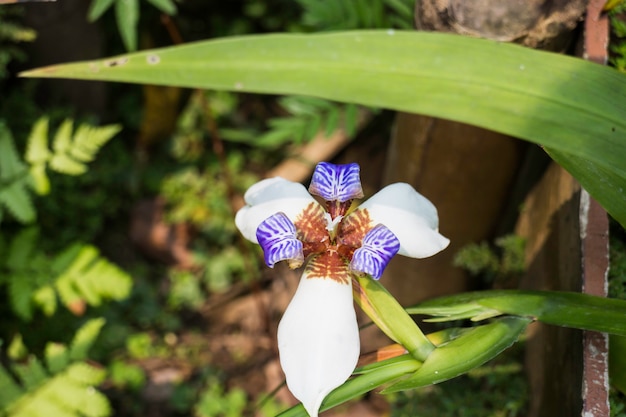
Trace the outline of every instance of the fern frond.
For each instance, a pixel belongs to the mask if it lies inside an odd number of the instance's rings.
[[[25,181],[16,180],[4,187],[0,187],[0,206],[4,206],[15,219],[24,224],[31,224],[36,218],[36,212],[30,194],[27,189]]]
[[[107,417],[111,411],[108,399],[94,388],[103,381],[106,375],[106,370],[82,361],[90,344],[81,343],[83,353],[73,358],[64,345],[50,343],[46,347],[45,354],[46,369],[38,358],[31,355],[26,362],[18,363],[10,360],[9,370],[0,365],[0,384],[3,388],[0,392],[0,404],[7,417],[82,417]],[[102,318],[87,322],[76,334],[75,339],[94,340],[103,323]]]
[[[93,319],[89,321],[78,330],[73,338],[69,352],[69,355],[72,360],[81,360],[86,358],[88,351],[91,347],[105,323],[105,319],[99,318],[101,319]]]
[[[121,300],[127,297],[133,284],[130,276],[113,264],[99,257],[99,253],[95,247],[89,246],[82,246],[77,252],[75,247],[70,247],[68,251],[75,255],[68,267],[55,279],[55,286],[64,305],[69,306],[74,302],[84,299],[92,306],[99,306],[103,299]],[[60,254],[65,263],[67,259],[66,254]]]
[[[25,156],[26,161],[31,164],[39,164],[47,162],[51,154],[48,148],[48,132],[49,122],[47,117],[42,117],[36,121],[32,128],[28,138]]]
[[[343,121],[343,126],[350,136],[355,134],[358,117],[356,104],[341,104],[317,98],[297,96],[286,96],[279,100],[280,105],[292,115],[288,116],[270,119],[268,123],[269,130],[255,140],[255,145],[261,147],[277,147],[289,142],[298,143],[306,142],[310,140],[322,130],[328,137],[339,128]]]
[[[84,173],[87,169],[86,163],[91,162],[102,146],[116,135],[122,128],[118,125],[109,125],[100,127],[96,127],[85,124],[80,125],[72,136],[73,126],[73,121],[67,118],[57,130],[52,141],[52,154],[47,154],[45,160],[48,161],[50,168],[61,173],[69,175],[79,175]],[[41,158],[37,163],[41,163]]]
[[[20,223],[29,223],[35,220],[36,214],[29,194],[27,190],[28,179],[29,179],[26,165],[22,161],[17,153],[11,133],[4,123],[0,120],[0,209],[4,206]]]
[[[35,308],[49,316],[55,313],[58,300],[77,315],[76,306],[87,304],[97,306],[106,300],[122,300],[129,295],[132,284],[132,280],[128,274],[100,256],[96,248],[88,245],[74,244],[52,259],[37,248],[38,232],[37,228],[29,228],[19,233],[9,244],[2,265],[9,271],[3,281],[7,284],[10,305],[15,314],[25,321],[32,320]]]
[[[26,168],[15,148],[13,137],[10,131],[4,122],[0,120],[0,186],[4,183],[11,182],[24,173]]]

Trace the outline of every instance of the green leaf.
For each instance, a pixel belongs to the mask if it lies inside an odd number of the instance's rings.
[[[27,142],[27,146],[25,158],[31,165],[38,164],[44,164],[50,158],[50,152],[48,148],[48,120],[45,116],[36,121],[32,128]]]
[[[404,309],[390,293],[377,281],[368,276],[357,277],[353,281],[354,299],[361,308],[380,329],[390,338],[404,347],[416,360],[423,360],[427,358],[434,348],[434,346],[421,331],[417,325]]]
[[[417,371],[408,378],[396,383],[385,389],[382,393],[388,393],[420,387],[445,381],[451,379],[479,366],[494,358],[517,341],[518,337],[532,320],[528,318],[512,317],[500,319],[489,324],[479,326],[468,329],[458,337],[436,348],[428,357]]]
[[[443,297],[428,301],[407,309],[410,314],[425,314],[453,319],[470,318],[485,314],[489,316],[499,313],[533,318],[544,323],[561,326],[609,333],[626,336],[626,300],[612,299],[571,292],[503,290],[467,293]]]
[[[370,391],[374,388],[417,370],[421,364],[409,354],[377,363],[374,368],[368,372],[350,379],[330,393],[325,399],[321,405],[320,412],[330,409],[349,400],[356,398]],[[307,417],[308,415],[303,406],[299,404],[278,415],[277,417]]]
[[[171,0],[148,0],[149,4],[150,3],[155,7],[165,13],[169,15],[173,15],[176,14],[177,9],[175,3]]]
[[[3,121],[0,120],[0,189],[1,189],[4,181],[13,181],[25,171],[26,167],[22,161],[15,148],[13,137],[10,131]]]
[[[619,105],[626,102],[626,76],[608,68],[576,58],[534,50],[516,45],[439,33],[390,31],[355,31],[341,33],[306,35],[269,35],[229,38],[143,52],[113,59],[60,65],[27,72],[23,76],[52,77],[130,82],[261,93],[309,95],[333,100],[423,114],[468,123],[531,141],[566,154],[564,158],[577,157],[589,162],[573,174],[583,183],[600,183],[590,192],[622,225],[626,226],[626,206],[611,202],[623,199],[624,189],[621,185],[626,177],[626,106]],[[620,183],[601,183],[595,176],[598,171],[608,173]]]
[[[104,12],[110,8],[115,0],[92,0],[88,14],[88,21],[92,23],[100,18]]]
[[[23,181],[14,181],[6,187],[0,189],[0,204],[5,206],[14,218],[24,224],[32,223],[36,218],[36,212],[32,202],[30,194]]]
[[[60,372],[68,366],[69,362],[69,358],[68,351],[66,346],[58,343],[50,342],[46,345],[45,352],[45,358],[47,367],[50,373],[53,374]]]
[[[128,51],[135,51],[137,48],[137,37],[139,14],[139,4],[138,0],[116,0],[116,16],[118,28],[124,44]]]
[[[69,355],[72,360],[81,360],[87,358],[87,353],[90,348],[99,334],[101,329],[105,325],[105,320],[101,318],[96,319],[92,319],[87,322],[77,331],[71,344]]]

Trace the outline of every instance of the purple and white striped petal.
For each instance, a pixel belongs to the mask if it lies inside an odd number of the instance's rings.
[[[243,207],[236,213],[235,222],[243,236],[254,243],[258,243],[256,232],[261,222],[277,212],[284,212],[292,222],[296,222],[301,212],[312,203],[319,205],[302,184],[289,181],[279,177],[262,180],[250,187],[243,197],[247,205]]]
[[[302,265],[304,259],[302,242],[297,239],[295,226],[285,213],[280,212],[271,216],[262,222],[257,228],[256,235],[258,241],[264,252],[265,263],[271,268],[278,262],[284,260],[289,260],[289,267],[296,268]]]
[[[369,274],[375,279],[379,279],[388,263],[398,251],[400,247],[400,242],[394,234],[388,228],[380,223],[368,232],[362,242],[362,246],[355,251],[350,264],[350,269],[357,272]]]
[[[337,165],[324,162],[320,162],[315,168],[309,188],[310,193],[321,197],[326,201],[334,201],[345,202],[357,198],[363,198],[363,193],[360,178],[360,168],[358,164],[354,163],[342,165]]]

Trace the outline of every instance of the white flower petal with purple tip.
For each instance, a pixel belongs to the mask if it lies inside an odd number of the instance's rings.
[[[293,268],[301,266],[304,260],[303,249],[303,243],[297,239],[295,225],[284,213],[280,212],[264,220],[257,228],[256,235],[258,241],[264,252],[265,263],[271,268],[278,262],[287,259]]]
[[[309,188],[310,193],[321,197],[326,201],[338,201],[342,203],[349,200],[363,197],[363,193],[360,178],[360,168],[358,164],[354,163],[342,165],[337,165],[324,162],[320,162],[315,168]]]
[[[449,240],[438,233],[438,217],[436,208],[431,202],[406,183],[394,183],[384,188],[360,205],[357,210],[367,210],[373,224],[383,224],[393,232],[400,242],[400,248],[397,254],[415,258],[422,258],[434,255],[448,246]]]
[[[296,398],[300,400],[311,417],[317,417],[319,408],[326,395],[346,381],[352,373],[357,363],[360,352],[359,330],[353,305],[351,280],[342,284],[332,279],[312,278],[306,268],[296,292],[279,324],[277,336],[280,362],[286,377],[287,386]]]
[[[235,218],[236,225],[246,239],[258,244],[256,233],[258,227],[264,220],[278,212],[283,212],[294,223],[297,217],[302,211],[306,207],[311,203],[318,204],[302,184],[292,182],[279,177],[266,179],[259,182],[250,187],[243,197],[247,205],[238,211]]]
[[[380,278],[385,268],[393,256],[395,256],[400,247],[400,242],[396,237],[388,228],[381,224],[379,224],[369,231],[363,240],[362,246],[355,251],[350,264],[350,269],[357,272],[369,274],[376,279]]]

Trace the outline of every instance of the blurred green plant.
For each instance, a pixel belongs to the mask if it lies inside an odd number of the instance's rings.
[[[615,68],[622,72],[626,72],[626,1],[622,0],[617,0],[615,1],[608,1],[605,6],[605,10],[608,11],[612,37],[610,45],[610,50],[611,54],[610,61]]]
[[[524,272],[525,268],[524,260],[525,240],[519,236],[513,235],[506,235],[495,240],[495,248],[493,248],[486,242],[475,243],[469,244],[458,251],[453,260],[453,265],[467,270],[473,275],[481,275],[486,282],[490,283],[495,282],[502,283],[507,282]]]
[[[0,241],[0,286],[5,286],[8,290],[9,303],[14,314],[26,321],[32,320],[36,308],[47,316],[51,316],[57,311],[58,298],[63,306],[79,316],[84,312],[85,304],[96,307],[101,305],[105,300],[123,300],[129,295],[132,284],[130,276],[116,266],[100,256],[96,247],[76,243],[54,257],[50,257],[38,247],[41,237],[36,226],[21,230],[10,242]]]
[[[138,26],[140,15],[140,0],[92,0],[88,14],[88,20],[93,23],[100,18],[103,14],[113,6],[115,7],[115,14],[119,33],[125,46],[127,51],[133,51],[137,50]],[[171,0],[146,0],[153,6],[162,12],[168,15],[175,15],[177,10],[175,3]]]
[[[13,417],[83,416],[88,417],[104,417],[110,415],[110,405],[106,397],[94,388],[105,379],[106,371],[97,365],[87,361],[87,354],[91,346],[95,341],[104,323],[103,319],[92,319],[84,324],[75,334],[69,346],[52,342],[47,343],[41,359],[29,353],[18,335],[7,348],[7,365],[0,365],[0,416]]]
[[[33,127],[28,140],[25,158],[27,165],[18,155],[11,132],[4,122],[0,120],[0,223],[5,209],[20,223],[32,223],[36,218],[36,214],[33,204],[30,189],[43,196],[50,192],[50,185],[47,173],[48,168],[54,171],[69,175],[80,175],[87,171],[86,163],[91,162],[101,147],[120,131],[120,127],[115,125],[95,127],[83,124],[72,134],[73,121],[67,120],[58,128],[52,143],[52,150],[48,146],[48,119],[44,117],[38,120]]]
[[[27,28],[16,22],[22,15],[23,9],[19,8],[12,8],[0,7],[0,81],[9,75],[7,67],[11,61],[15,61],[22,62],[26,59],[26,55],[18,45],[23,42],[31,42],[35,40],[37,34],[34,30]]]
[[[330,2],[322,0],[296,0],[303,9],[302,20],[303,26],[314,31],[328,31],[358,29],[386,29],[390,28],[405,29],[413,29],[413,9],[415,5],[413,0],[338,0]]]
[[[321,131],[329,138],[337,129],[343,128],[348,136],[355,136],[358,122],[358,107],[352,103],[342,104],[318,98],[302,96],[285,96],[278,100],[279,105],[290,115],[281,117],[272,118],[268,120],[268,131],[258,136],[254,140],[253,145],[258,147],[277,148],[292,143],[300,144],[311,140]]]

